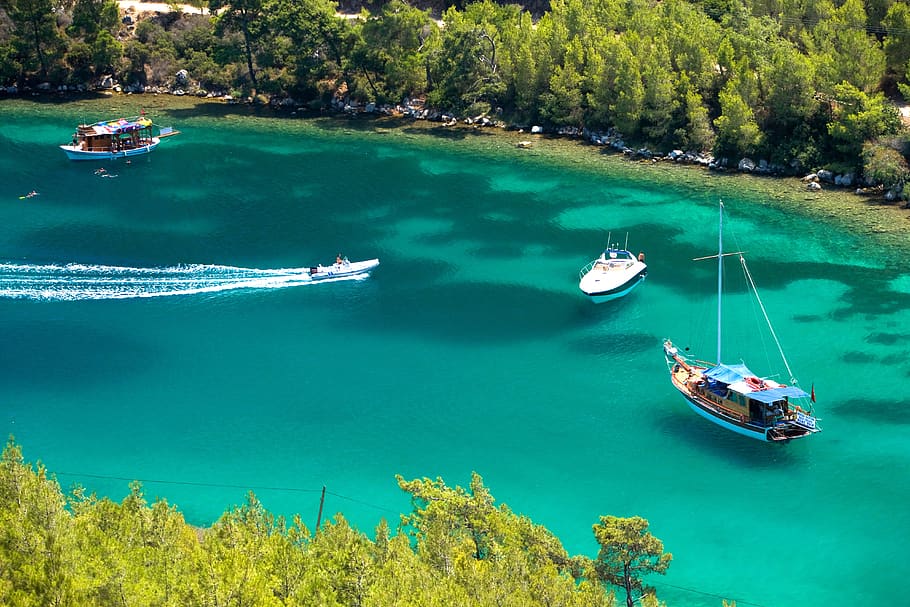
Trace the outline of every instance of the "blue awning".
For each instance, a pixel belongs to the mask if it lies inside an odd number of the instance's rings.
[[[784,386],[784,387],[769,389],[753,392],[747,394],[748,398],[759,401],[763,403],[769,404],[776,401],[784,400],[785,397],[798,398],[805,398],[810,396],[805,391],[795,386]]]
[[[756,375],[744,365],[732,365],[720,364],[704,372],[704,376],[726,384],[730,384],[742,380],[746,377],[753,377]]]

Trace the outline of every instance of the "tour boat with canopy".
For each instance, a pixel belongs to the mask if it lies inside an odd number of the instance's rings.
[[[158,146],[161,138],[178,134],[172,127],[157,128],[152,121],[144,115],[79,125],[73,135],[71,143],[60,146],[70,160],[104,160],[118,158],[126,158],[150,153]]]

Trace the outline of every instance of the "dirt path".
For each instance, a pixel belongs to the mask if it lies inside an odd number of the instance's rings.
[[[134,13],[149,12],[157,12],[166,13],[171,11],[171,5],[166,3],[150,2],[142,2],[138,0],[117,0],[121,10]],[[206,14],[207,9],[202,9],[186,4],[178,4],[179,8],[186,13]]]

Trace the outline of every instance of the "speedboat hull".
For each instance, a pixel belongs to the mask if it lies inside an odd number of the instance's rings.
[[[310,268],[310,279],[314,281],[356,276],[368,276],[371,271],[379,266],[379,259],[372,259],[361,261],[351,262],[346,260],[340,263],[336,263],[329,266],[318,266]]]
[[[595,303],[601,303],[625,296],[644,280],[647,274],[647,267],[643,260],[643,255],[638,259],[627,250],[609,248],[598,258],[591,262],[580,271],[579,289]]]
[[[647,274],[646,268],[642,268],[636,273],[620,284],[616,286],[616,280],[611,281],[599,276],[593,271],[583,278],[579,286],[582,291],[595,303],[601,303],[619,298],[626,295],[642,282],[643,282]]]
[[[159,138],[155,137],[148,144],[135,148],[125,149],[118,151],[88,151],[72,145],[61,145],[60,147],[66,154],[68,159],[77,161],[84,160],[106,160],[120,158],[125,158],[147,154],[154,150],[159,144]]]

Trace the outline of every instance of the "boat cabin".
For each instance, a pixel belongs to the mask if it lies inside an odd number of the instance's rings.
[[[629,251],[616,249],[606,249],[596,261],[595,267],[604,272],[619,269],[624,269],[630,267],[636,259]]]
[[[804,391],[795,386],[786,386],[771,380],[758,378],[743,365],[718,365],[704,372],[703,394],[721,407],[745,419],[767,426],[779,421],[794,418],[789,401],[790,397],[800,398],[808,396]]]
[[[79,125],[73,136],[72,144],[76,150],[91,152],[108,152],[115,153],[143,147],[153,143],[152,126],[152,121],[144,118],[130,120],[122,119],[114,121]]]

